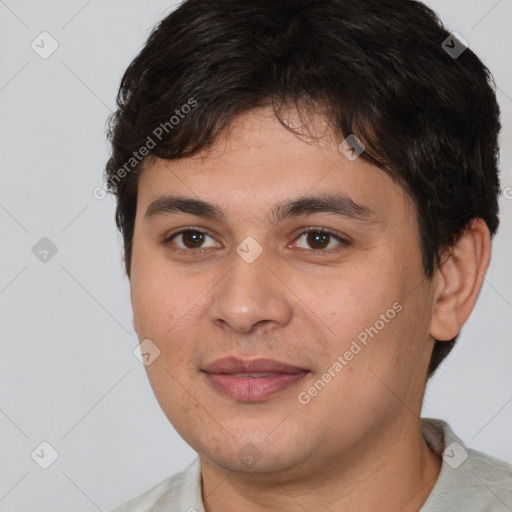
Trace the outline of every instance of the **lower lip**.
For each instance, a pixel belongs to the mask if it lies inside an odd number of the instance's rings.
[[[206,373],[208,380],[214,389],[219,392],[230,397],[241,401],[250,402],[262,401],[273,395],[290,387],[302,380],[309,373],[305,371],[300,373],[288,374],[274,374],[263,377],[237,377],[227,374],[212,374]]]

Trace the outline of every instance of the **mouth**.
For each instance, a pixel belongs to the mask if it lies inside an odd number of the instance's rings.
[[[249,402],[259,402],[287,389],[301,381],[309,372],[309,370],[291,365],[273,359],[264,359],[244,360],[232,357],[217,360],[204,366],[201,370],[206,377],[208,383],[216,392],[240,401]]]

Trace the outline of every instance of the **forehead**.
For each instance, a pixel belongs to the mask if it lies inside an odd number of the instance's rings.
[[[314,130],[324,135],[314,140],[300,137],[286,129],[276,118],[271,109],[262,109],[247,114],[236,120],[211,148],[192,157],[173,160],[156,159],[144,168],[139,178],[137,217],[144,216],[152,204],[160,198],[170,195],[198,200],[220,207],[217,216],[264,214],[273,217],[279,216],[282,205],[292,200],[314,196],[338,195],[348,199],[345,206],[360,207],[383,219],[406,220],[413,212],[410,199],[403,189],[381,170],[361,158],[351,161],[338,149],[340,141],[317,122]]]

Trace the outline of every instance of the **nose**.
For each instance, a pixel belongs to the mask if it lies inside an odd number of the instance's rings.
[[[271,329],[284,326],[289,323],[292,317],[292,307],[289,299],[292,295],[290,290],[278,276],[281,277],[276,265],[270,262],[270,258],[266,258],[263,252],[254,262],[248,263],[236,253],[233,256],[233,264],[219,284],[214,288],[212,302],[209,310],[211,321],[222,328],[246,334],[260,328]]]

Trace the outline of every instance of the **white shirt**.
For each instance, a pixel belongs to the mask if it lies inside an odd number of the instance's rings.
[[[443,458],[441,472],[431,493],[420,512],[512,512],[512,465],[467,447],[453,432],[446,422],[436,419],[422,418],[422,435],[431,449]],[[201,495],[201,469],[199,456],[185,470],[158,484],[145,493],[112,510],[111,512],[205,512]]]

